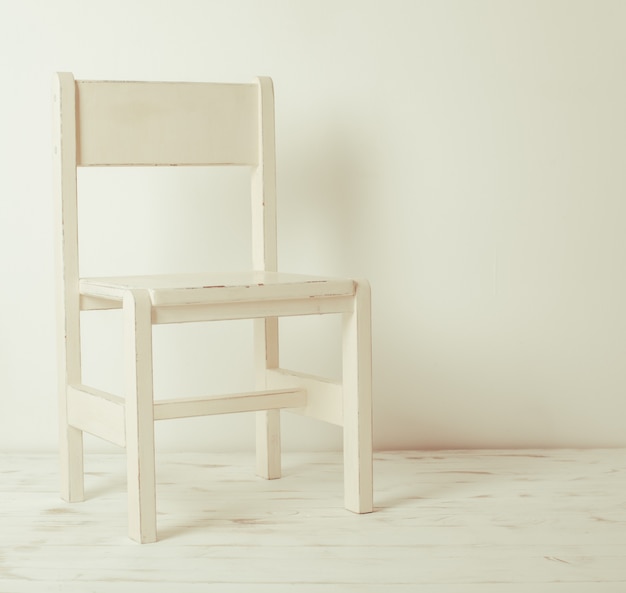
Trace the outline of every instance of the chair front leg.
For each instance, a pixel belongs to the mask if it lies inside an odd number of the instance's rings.
[[[281,446],[280,423],[280,410],[268,410],[256,412],[256,472],[258,476],[267,479],[277,479],[281,477]]]
[[[371,375],[371,320],[370,287],[366,280],[357,282],[353,311],[344,314],[343,326],[343,429],[344,463],[344,484],[345,506],[348,510],[358,513],[368,513],[373,511],[372,423]]]
[[[156,493],[155,470],[153,390],[151,301],[148,291],[132,290],[125,295],[123,302],[125,353],[125,376],[126,398],[125,407],[129,518],[129,537],[140,543],[156,542]]]

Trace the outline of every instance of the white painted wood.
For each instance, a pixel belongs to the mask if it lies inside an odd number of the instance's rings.
[[[126,443],[129,520],[129,537],[140,543],[156,542],[156,511],[153,392],[151,303],[148,291],[132,290],[127,292],[123,302],[126,373],[125,381],[126,389]]]
[[[170,306],[154,307],[153,312],[153,324],[182,323],[204,321],[251,319],[306,315],[315,315],[341,313],[352,309],[353,296],[341,296],[339,297],[329,297],[309,298],[271,301],[267,300],[255,302],[215,303],[204,305]]]
[[[281,442],[280,423],[281,419],[280,410],[266,410],[257,412],[255,425],[256,431],[256,475],[265,479],[271,480],[280,478],[282,474],[281,449]]]
[[[360,280],[357,285],[354,311],[344,314],[343,329],[343,401],[345,505],[347,509],[357,513],[367,513],[372,511],[373,505],[372,431],[371,368],[371,318],[370,287],[366,280]]]
[[[78,81],[76,85],[78,104],[78,165],[256,165],[258,161],[257,142],[257,87],[253,84],[240,84],[133,82]]]
[[[258,93],[259,135],[258,139],[259,163],[252,171],[251,186],[252,240],[252,264],[255,270],[271,273],[278,271],[278,248],[276,242],[276,150],[274,136],[274,90],[271,78],[261,77],[257,79]],[[275,479],[281,476],[280,447],[280,412],[272,410],[258,412],[256,420],[256,458],[257,475],[267,479]],[[257,319],[254,326],[254,345],[257,389],[265,389],[265,369],[278,367],[278,318],[265,316],[265,319]]]
[[[61,497],[70,502],[82,501],[84,497],[83,474],[83,443],[82,432],[67,423],[67,385],[81,383],[80,323],[78,277],[77,193],[76,180],[76,139],[74,79],[71,74],[62,73],[55,76],[53,88],[54,114],[54,138],[53,153],[55,220],[56,296],[57,306],[57,359],[59,415],[59,438]]]
[[[307,395],[306,405],[300,408],[289,409],[288,411],[299,414],[339,426],[343,426],[343,411],[342,388],[341,383],[320,377],[283,369],[268,369],[267,374],[267,387],[277,389],[291,387],[299,387],[306,391]]]
[[[233,454],[216,453],[176,454],[162,453],[158,456],[160,539],[156,546],[135,546],[123,536],[126,520],[123,508],[125,493],[124,457],[120,455],[94,455],[87,458],[86,487],[89,501],[80,505],[67,505],[57,500],[57,469],[52,455],[0,454],[0,592],[22,593],[61,591],[65,593],[168,593],[172,591],[244,593],[326,593],[362,591],[369,593],[622,593],[626,584],[626,449],[607,450],[419,451],[375,453],[377,492],[375,513],[357,516],[340,509],[342,460],[340,453],[284,453],[284,479],[277,481],[258,480],[249,469],[253,452]]]
[[[266,479],[276,479],[281,477],[281,449],[280,410],[257,411],[256,420],[256,469],[257,475]],[[279,348],[278,319],[273,316],[254,320],[255,381],[257,389],[268,389],[266,371],[279,367]]]
[[[274,272],[278,271],[276,229],[276,200],[274,96],[272,80],[267,77],[258,77],[257,81],[258,95],[258,120],[259,124],[258,145],[259,163],[253,170],[251,180],[252,257],[253,269],[265,272]],[[269,479],[278,479],[281,475],[280,411],[258,411],[256,421],[256,461],[257,475]],[[255,320],[254,331],[254,341],[256,376],[256,385],[258,389],[266,389],[265,369],[279,367],[278,319],[274,316]]]
[[[80,279],[80,294],[121,300],[128,290],[138,289],[148,291],[153,305],[164,306],[270,300],[284,300],[300,298],[343,296],[354,294],[354,284],[352,280],[271,272],[252,271],[244,272],[209,274],[177,274]]]
[[[125,403],[123,398],[83,385],[78,386],[69,386],[67,395],[68,405],[68,423],[72,426],[115,444],[123,447],[126,443],[125,414]]]
[[[233,413],[248,412],[260,410],[278,410],[282,408],[287,408],[303,406],[306,402],[306,394],[304,390],[298,389],[285,389],[283,390],[229,394],[228,395],[160,400],[156,401],[154,407],[154,419],[159,420]]]
[[[122,309],[122,303],[121,299],[114,299],[101,297],[97,297],[92,295],[80,295],[80,310],[83,311],[97,310]]]
[[[277,254],[276,203],[275,125],[273,84],[269,77],[257,77],[259,103],[257,107],[258,111],[258,119],[260,127],[257,141],[259,158],[258,165],[253,169],[251,183],[252,248],[253,269],[268,272],[274,272],[278,271]]]
[[[159,306],[153,307],[153,324],[236,319],[246,319],[263,318],[269,323],[274,319],[275,329],[271,330],[276,334],[276,350],[278,346],[277,335],[277,319],[270,317],[276,315],[285,316],[342,313],[352,309],[352,296],[326,297],[291,300],[282,299],[278,301],[240,302],[224,307],[217,308],[213,305],[205,305]],[[81,295],[81,311],[121,309],[122,305],[121,300],[114,298],[96,297],[88,295]]]
[[[68,501],[82,499],[82,430],[126,447],[130,537],[139,542],[156,542],[154,420],[257,410],[257,473],[265,479],[281,476],[280,409],[294,407],[310,417],[345,426],[346,506],[361,513],[371,510],[371,430],[369,288],[362,284],[358,291],[354,280],[281,273],[277,272],[274,101],[271,79],[262,77],[253,85],[238,85],[75,81],[69,73],[58,75],[56,162],[59,300],[60,404],[63,494]],[[251,176],[253,271],[238,273],[78,278],[76,167],[80,166],[123,165],[219,165],[252,165]],[[255,322],[256,392],[245,394],[153,402],[152,373],[152,324],[252,318]],[[344,313],[344,387],[313,377],[279,372],[278,316]],[[102,310],[123,307],[126,360],[125,401],[82,384],[80,372],[80,310]],[[278,391],[268,385],[287,381]]]

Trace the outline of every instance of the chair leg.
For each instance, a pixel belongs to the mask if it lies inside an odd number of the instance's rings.
[[[67,416],[63,405],[63,409],[61,414],[59,451],[60,459],[61,497],[68,502],[80,502],[84,500],[84,474],[83,451],[83,435],[82,431],[67,424]]]
[[[258,476],[267,479],[276,479],[281,477],[281,447],[280,424],[280,409],[256,412],[256,472]],[[278,318],[268,318],[255,320],[254,330],[255,334],[256,378],[257,389],[266,389],[266,369],[271,368],[277,368],[279,364],[278,329]]]
[[[59,430],[59,448],[61,491],[61,497],[68,502],[80,502],[84,500],[84,466],[83,435],[82,431],[68,424],[68,411],[67,390],[68,384],[80,384],[81,377],[80,317],[78,313],[68,318],[65,309],[59,320],[62,324],[58,329],[58,386],[59,406],[58,410]]]
[[[153,390],[151,301],[148,292],[139,290],[128,291],[123,301],[126,377],[126,402],[125,406],[126,422],[126,442],[129,514],[129,537],[140,543],[156,542],[156,499]]]
[[[344,484],[345,506],[348,510],[358,513],[368,513],[373,511],[372,422],[371,378],[371,321],[370,288],[366,281],[358,281],[353,311],[344,314],[343,327],[343,429],[344,451]]]
[[[270,410],[264,411],[256,412],[256,453],[257,465],[256,472],[258,476],[267,479],[276,479],[281,477],[281,453],[280,430],[280,410]]]

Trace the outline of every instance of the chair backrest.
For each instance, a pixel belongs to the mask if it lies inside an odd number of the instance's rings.
[[[253,267],[258,270],[276,271],[276,249],[274,103],[272,80],[263,76],[250,84],[91,81],[76,81],[71,73],[56,73],[54,89],[55,113],[55,190],[57,206],[58,246],[58,262],[62,270],[65,301],[78,291],[78,233],[76,168],[91,166],[196,166],[241,165],[251,167],[252,229]]]
[[[258,86],[253,84],[172,83],[112,82],[76,81],[77,166],[120,165],[257,165],[259,161]]]

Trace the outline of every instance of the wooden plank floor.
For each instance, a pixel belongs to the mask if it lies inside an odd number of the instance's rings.
[[[0,593],[244,593],[416,592],[427,593],[626,593],[626,450],[559,450],[555,451],[467,451],[378,453],[375,462],[375,513],[358,516],[342,510],[340,454],[285,454],[283,479],[268,482],[253,477],[253,455],[158,455],[159,543],[140,546],[126,538],[124,455],[87,455],[87,502],[69,505],[57,496],[57,464],[55,456],[0,455]]]

